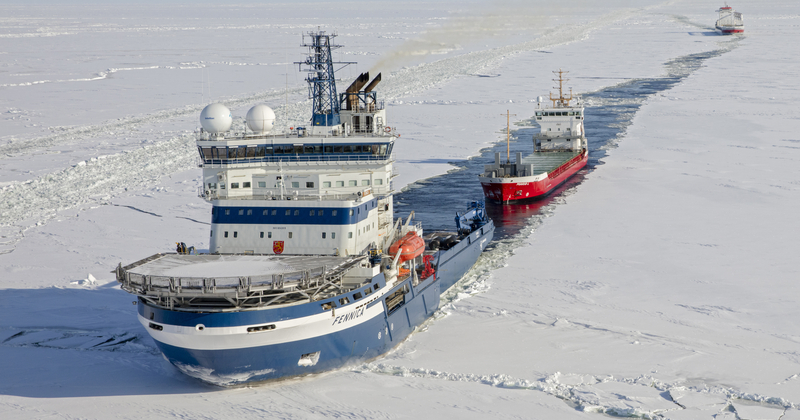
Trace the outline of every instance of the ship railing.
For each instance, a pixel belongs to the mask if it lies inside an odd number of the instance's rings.
[[[548,178],[554,179],[561,175],[565,171],[578,162],[583,158],[583,150],[579,153],[570,159],[565,163],[560,166],[554,170],[548,173]]]
[[[307,129],[302,127],[298,127],[291,130],[273,134],[260,134],[252,132],[238,131],[234,131],[223,133],[210,133],[204,130],[196,131],[195,136],[196,141],[229,141],[259,139],[269,140],[280,139],[291,139],[307,137],[311,136]],[[389,137],[394,135],[386,131],[377,130],[370,132],[352,132],[346,135],[339,134],[337,135],[313,136],[314,137],[337,138],[345,138],[354,137],[361,138],[366,137],[370,138],[381,137]]]
[[[131,265],[125,268],[118,266],[116,273],[122,289],[141,297],[154,305],[179,310],[191,310],[199,308],[217,308],[221,310],[238,308],[259,307],[277,304],[291,304],[322,299],[346,291],[342,284],[342,279],[345,273],[368,257],[366,256],[355,256],[334,267],[323,266],[314,268],[266,275],[231,277],[187,277],[148,275],[130,272]],[[138,262],[134,267],[146,263]],[[159,259],[164,254],[156,254]]]
[[[322,156],[310,156],[294,155],[254,157],[250,158],[220,159],[202,159],[203,166],[207,168],[219,168],[236,167],[236,165],[249,166],[266,163],[298,164],[299,163],[322,165],[333,163],[338,164],[362,164],[366,163],[383,164],[391,163],[395,160],[392,155],[370,155],[338,156],[339,155]]]
[[[198,191],[198,196],[207,200],[215,200],[219,199],[232,200],[253,200],[276,201],[284,200],[287,201],[322,201],[326,200],[333,201],[355,201],[373,194],[381,196],[392,194],[394,192],[390,187],[384,186],[376,187],[367,188],[357,192],[343,193],[301,194],[295,195],[291,193],[284,194],[282,198],[279,193],[269,193],[261,194],[257,193],[232,196],[223,194],[219,194],[219,190],[203,190],[201,186]]]

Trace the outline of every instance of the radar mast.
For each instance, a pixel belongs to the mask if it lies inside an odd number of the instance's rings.
[[[309,86],[309,98],[313,100],[312,117],[312,126],[335,126],[340,124],[340,115],[341,105],[336,90],[334,64],[341,64],[345,66],[355,62],[336,62],[332,60],[331,50],[342,47],[332,43],[337,34],[327,34],[323,31],[311,32],[304,35],[301,46],[308,47],[310,53],[304,62],[294,62],[299,65],[301,71],[305,70],[308,74],[306,80]],[[310,43],[305,42],[306,35],[312,39]]]

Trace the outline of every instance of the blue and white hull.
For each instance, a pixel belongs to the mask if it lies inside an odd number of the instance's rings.
[[[172,310],[151,305],[145,299],[139,298],[139,319],[166,358],[186,374],[214,384],[225,385],[282,378],[321,372],[379,357],[400,343],[439,308],[440,295],[462,277],[472,266],[493,237],[494,227],[491,222],[464,237],[455,247],[436,253],[440,261],[435,275],[413,286],[411,277],[388,288],[382,272],[366,285],[329,300],[336,301],[345,296],[349,296],[350,304],[327,310],[323,310],[324,301],[284,307],[242,311],[205,313]],[[387,308],[387,299],[399,290],[406,290],[402,305]],[[353,299],[357,293],[365,297]]]

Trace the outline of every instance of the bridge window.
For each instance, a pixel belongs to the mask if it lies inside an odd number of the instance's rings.
[[[365,179],[363,180],[362,181],[362,186],[369,186],[370,184],[370,180],[366,179]]]
[[[274,152],[273,146],[266,146],[265,149],[265,155],[268,156],[272,155]]]
[[[314,153],[314,146],[309,145],[305,145],[307,146],[304,146],[304,153],[305,153],[309,154]]]
[[[376,179],[375,182],[376,185],[382,185],[383,183],[383,179]]]
[[[315,210],[310,210],[309,212],[309,216],[315,216]]]
[[[333,146],[329,146],[328,145],[324,146],[324,153],[333,153]]]
[[[250,188],[251,186],[251,182],[243,182],[243,188]]]
[[[318,212],[319,217],[320,216],[323,216],[324,214],[324,209],[320,209]]]
[[[333,148],[333,152],[338,154],[339,153],[343,153],[343,146],[341,145],[334,145]]]
[[[330,188],[331,186],[331,182],[329,181],[323,181],[323,188]]]
[[[265,146],[261,145],[262,146],[256,146],[255,151],[255,157],[264,157],[265,155],[266,150]]]
[[[306,188],[314,188],[314,182],[306,182]]]
[[[339,301],[341,305],[345,305],[351,302],[349,300],[347,297],[343,297],[339,299]]]
[[[266,188],[266,182],[264,181],[259,181],[258,183],[258,187],[261,188]]]
[[[241,209],[238,211],[238,215],[244,215],[244,211],[245,210]]]
[[[299,188],[299,182],[292,182],[291,184],[292,188]]]
[[[268,214],[268,210],[263,210],[262,214],[263,216],[267,216]]]
[[[348,185],[351,186],[357,186],[357,181],[355,180],[349,180]]]
[[[252,146],[248,147],[247,148],[247,157],[250,158],[254,158],[256,155],[256,147]]]
[[[294,216],[299,216],[299,210],[294,210]]]
[[[383,156],[384,155],[386,155],[387,151],[387,145],[384,144],[380,146],[380,150],[379,154]]]
[[[238,189],[239,187],[239,183],[231,183],[231,189]]]
[[[247,211],[247,215],[249,216],[252,215],[252,209],[248,209]]]
[[[273,209],[271,212],[271,215],[274,216],[276,215],[277,212],[278,211]]]
[[[287,209],[286,211],[285,209],[285,216],[290,216],[291,214],[291,210]]]
[[[343,148],[343,153],[352,153],[352,146],[350,145],[344,145]]]
[[[302,154],[304,153],[304,149],[303,145],[294,145],[294,153],[297,154]]]
[[[332,216],[337,216],[338,210],[332,210]]]
[[[344,181],[336,181],[336,187],[344,187]]]
[[[226,209],[225,211],[225,215],[230,215],[230,209]]]
[[[357,292],[353,294],[353,297],[354,301],[362,298],[362,294],[359,292]]]

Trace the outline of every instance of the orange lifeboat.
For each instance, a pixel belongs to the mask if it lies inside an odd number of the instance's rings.
[[[400,255],[398,262],[401,263],[415,258],[423,254],[425,247],[424,241],[421,237],[417,236],[416,232],[409,232],[403,237],[391,245],[389,249],[389,254],[393,256],[397,255],[399,249]]]

